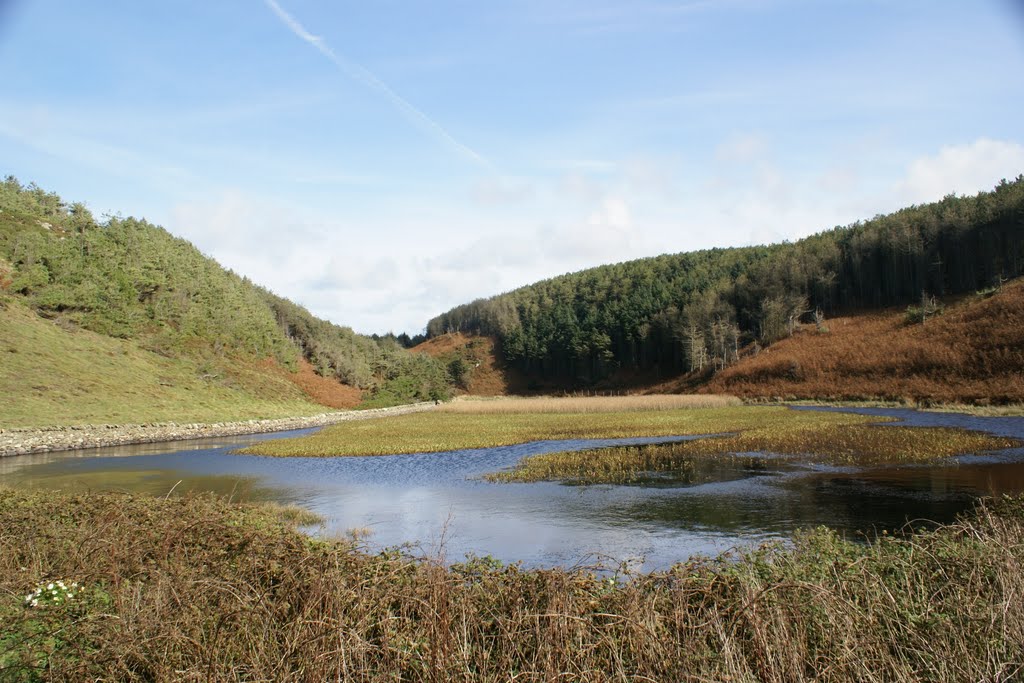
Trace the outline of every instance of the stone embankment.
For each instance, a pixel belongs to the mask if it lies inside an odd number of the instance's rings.
[[[36,429],[24,428],[0,429],[0,457],[33,453],[94,448],[111,446],[274,432],[324,426],[346,421],[378,418],[434,409],[435,404],[431,402],[368,410],[335,412],[303,417],[211,423],[162,423],[131,425],[85,425]]]

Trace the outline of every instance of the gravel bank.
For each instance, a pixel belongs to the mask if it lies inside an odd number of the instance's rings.
[[[0,457],[33,453],[94,448],[110,446],[284,431],[330,425],[345,421],[385,417],[433,409],[436,404],[429,402],[380,409],[335,412],[303,417],[211,423],[162,423],[131,425],[85,425],[36,429],[0,429]]]

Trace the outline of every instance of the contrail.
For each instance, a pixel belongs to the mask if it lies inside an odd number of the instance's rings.
[[[492,165],[482,156],[450,135],[443,127],[399,95],[367,69],[356,63],[338,54],[319,37],[312,34],[274,0],[264,0],[266,4],[275,14],[296,36],[313,46],[347,76],[361,83],[385,97],[410,122],[432,135],[464,157],[489,170],[493,170]]]

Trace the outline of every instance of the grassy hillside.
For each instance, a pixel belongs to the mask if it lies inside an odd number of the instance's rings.
[[[880,312],[841,317],[826,321],[822,331],[810,324],[801,328],[790,338],[784,339],[755,355],[750,355],[713,376],[703,389],[715,393],[725,392],[744,397],[777,397],[841,399],[875,398],[939,402],[1024,402],[1024,281],[1017,280],[1003,286],[999,291],[966,297],[924,323],[908,321],[905,309],[896,308]],[[671,384],[660,387],[672,391]]]
[[[40,317],[22,303],[10,298],[0,301],[0,394],[6,398],[0,411],[0,427],[34,427],[67,424],[111,423],[141,423],[159,421],[203,422],[280,417],[324,412],[325,408],[309,399],[305,393],[287,378],[288,372],[268,372],[265,368],[238,363],[215,363],[184,357],[171,358],[144,349],[132,340],[118,339],[85,330],[66,327]]]
[[[0,412],[0,424],[57,424],[69,420],[121,421],[125,414],[112,394],[123,394],[125,407],[144,401],[133,413],[177,419],[204,414],[208,419],[275,414],[276,410],[308,412],[311,399],[333,407],[348,407],[365,397],[370,405],[380,406],[448,395],[448,377],[443,365],[428,357],[410,354],[393,340],[375,340],[314,317],[302,307],[275,295],[224,268],[188,243],[143,220],[113,217],[99,223],[82,204],[66,204],[59,196],[8,177],[0,186],[0,320],[10,350],[0,371],[7,400]],[[97,362],[112,378],[75,379]]]
[[[741,348],[754,342],[763,348],[789,336],[803,322],[866,310],[906,305],[934,296],[943,297],[972,292],[1024,273],[1024,176],[973,197],[949,196],[937,203],[912,207],[843,228],[836,228],[794,243],[667,255],[595,268],[546,280],[505,294],[459,306],[430,321],[426,330],[431,337],[456,332],[496,336],[509,363],[544,383],[553,383],[565,389],[590,387],[620,373],[657,378],[726,367],[737,359]]]

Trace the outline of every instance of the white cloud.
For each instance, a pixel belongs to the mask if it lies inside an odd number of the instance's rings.
[[[908,164],[906,177],[897,184],[896,191],[903,203],[921,203],[935,201],[950,193],[960,195],[971,194],[990,189],[1002,178],[1011,179],[1024,172],[1024,146],[1015,142],[981,138],[972,143],[943,147],[936,155],[919,158]]]

